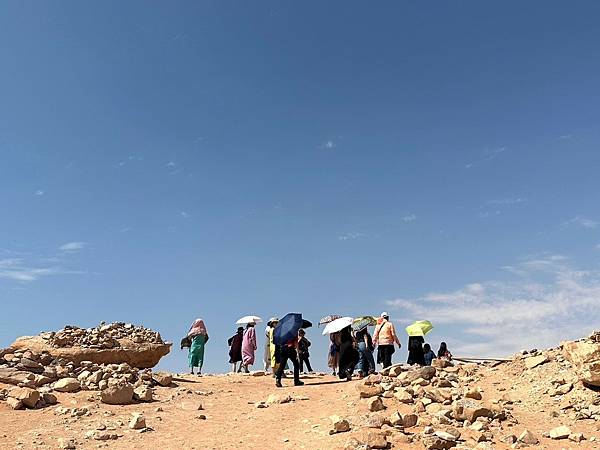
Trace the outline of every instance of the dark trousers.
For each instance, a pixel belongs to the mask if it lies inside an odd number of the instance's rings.
[[[300,371],[303,372],[304,372],[304,364],[306,364],[307,369],[310,373],[311,372],[313,371],[309,360],[309,355],[305,354],[301,354],[299,357],[300,361]]]
[[[286,346],[282,346],[280,350],[279,367],[276,373],[276,379],[280,381],[288,361],[291,360],[294,368],[294,382],[300,381],[300,364],[298,360],[297,353],[295,348]]]
[[[392,356],[395,351],[394,344],[390,345],[378,345],[378,359],[381,363],[384,369],[392,365]]]

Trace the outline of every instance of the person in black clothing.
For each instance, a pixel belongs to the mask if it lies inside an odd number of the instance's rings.
[[[361,378],[369,374],[374,373],[376,368],[373,354],[374,348],[371,335],[370,334],[367,326],[363,330],[355,331],[355,337],[359,354],[358,371],[359,375]]]
[[[340,379],[345,379],[349,382],[352,378],[353,372],[359,358],[358,352],[354,347],[354,342],[351,331],[351,327],[348,326],[340,331],[340,338],[341,342],[340,346],[338,375]]]
[[[410,336],[408,342],[408,364],[417,364],[421,366],[425,366],[424,351],[423,353],[424,336]]]
[[[304,373],[304,363],[306,365],[308,372],[313,372],[309,359],[309,347],[311,346],[311,342],[305,337],[305,330],[299,330],[298,353],[298,357],[300,365],[300,372]]]
[[[242,367],[242,348],[243,334],[244,330],[243,327],[238,327],[237,333],[228,340],[228,344],[230,348],[229,354],[230,358],[229,362],[232,364],[232,372],[236,372],[237,364],[238,362],[240,363],[239,368],[237,372],[240,372]]]
[[[283,376],[285,368],[289,359],[293,363],[294,381],[294,386],[301,386],[305,384],[299,379],[300,371],[300,364],[298,358],[298,338],[295,338],[283,345],[276,345],[275,354],[275,360],[279,365],[276,374],[276,387],[282,387],[281,380]]]

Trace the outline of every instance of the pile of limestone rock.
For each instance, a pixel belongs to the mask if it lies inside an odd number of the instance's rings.
[[[5,400],[13,409],[38,408],[57,402],[53,392],[76,392],[82,390],[98,392],[102,402],[110,404],[125,404],[137,401],[153,401],[153,387],[157,385],[170,386],[173,378],[168,374],[154,373],[150,368],[136,367],[126,362],[104,363],[107,358],[114,361],[121,357],[127,360],[135,360],[137,356],[142,355],[141,361],[145,364],[153,358],[158,362],[161,353],[171,345],[162,341],[160,334],[146,328],[123,323],[101,324],[97,327],[85,329],[69,326],[57,332],[45,333],[39,336],[16,341],[17,343],[32,342],[34,349],[30,349],[23,345],[15,345],[5,349],[0,349],[0,383],[8,384],[16,387],[0,390],[0,400]],[[121,348],[121,342],[139,342],[139,350],[135,344],[130,348]],[[82,356],[90,356],[90,360],[82,360]],[[61,353],[65,348],[72,353]],[[98,355],[97,361],[92,359]],[[53,350],[58,347],[57,353]]]
[[[482,396],[479,391],[467,387],[470,381],[476,380],[477,366],[470,364],[455,366],[445,360],[434,360],[434,366],[416,367],[404,365],[394,365],[378,374],[367,377],[357,388],[363,408],[369,411],[368,416],[344,423],[344,419],[335,417],[332,432],[345,431],[355,428],[364,430],[362,436],[350,438],[345,449],[388,448],[392,442],[398,446],[421,443],[428,450],[448,449],[465,445],[469,448],[486,448],[484,443],[492,441],[496,430],[500,429],[502,422],[514,422],[509,410],[503,403],[486,404],[481,402]],[[400,413],[400,405],[410,406],[410,413]],[[422,431],[418,432],[410,430],[417,427]]]
[[[108,324],[103,322],[95,327],[86,329],[75,326],[67,326],[56,332],[41,333],[41,337],[47,341],[52,347],[79,347],[101,349],[109,349],[121,346],[119,340],[124,339],[128,339],[135,343],[143,343],[164,344],[159,332],[140,326],[136,326],[130,323],[117,322]]]

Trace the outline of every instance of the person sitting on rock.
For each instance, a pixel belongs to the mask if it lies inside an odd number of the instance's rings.
[[[429,366],[432,364],[432,360],[436,358],[435,352],[432,351],[431,347],[427,342],[423,347],[425,365]]]
[[[438,358],[449,360],[453,359],[452,358],[452,354],[448,350],[446,342],[441,342],[438,352]]]

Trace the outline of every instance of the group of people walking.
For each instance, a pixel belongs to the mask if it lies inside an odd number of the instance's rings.
[[[384,311],[377,321],[372,337],[367,327],[355,331],[349,326],[330,334],[330,342],[328,354],[328,365],[340,379],[352,380],[355,369],[361,378],[376,372],[376,363],[385,368],[391,366],[396,347],[401,348],[401,343],[388,313]],[[304,384],[300,379],[300,372],[304,373],[304,365],[309,373],[313,371],[310,361],[310,349],[311,343],[306,337],[306,331],[302,329],[287,342],[278,345],[274,343],[274,330],[279,322],[279,318],[272,318],[266,323],[263,362],[265,372],[272,369],[276,384],[280,388],[289,362],[293,365],[293,373],[294,385],[299,386]],[[257,349],[256,322],[248,322],[245,327],[238,327],[236,333],[228,339],[229,353],[229,361],[233,372],[249,372],[249,367],[255,364],[255,353]],[[201,319],[197,319],[192,325],[186,338],[182,339],[181,348],[189,347],[189,364],[192,375],[197,367],[200,375],[204,359],[204,348],[209,338],[205,324]],[[430,344],[425,343],[423,336],[408,336],[408,364],[431,365],[433,358],[452,359],[445,342],[441,343],[437,356],[432,350]]]

